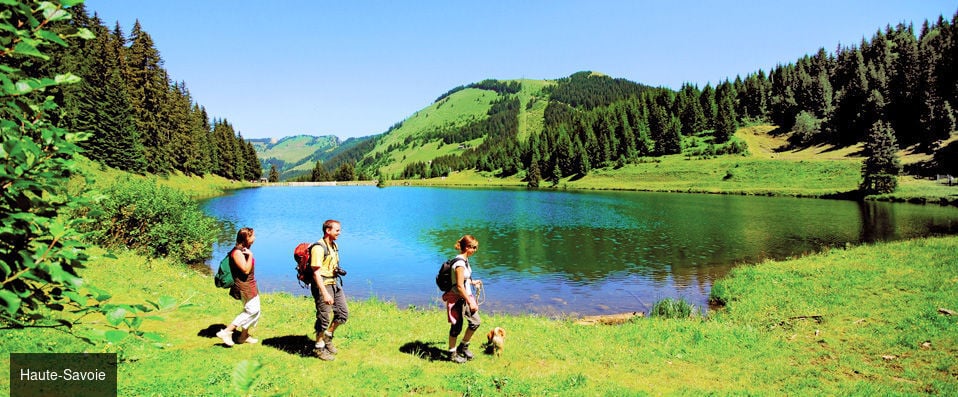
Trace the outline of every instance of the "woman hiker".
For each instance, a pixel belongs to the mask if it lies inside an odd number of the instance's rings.
[[[236,243],[229,255],[231,271],[235,282],[231,295],[238,293],[243,305],[243,311],[236,316],[232,323],[216,334],[226,346],[234,346],[233,331],[238,328],[242,329],[237,343],[255,343],[259,341],[249,335],[250,329],[257,325],[261,312],[257,283],[255,277],[255,260],[250,249],[255,240],[255,235],[253,229],[248,227],[243,227],[237,232]]]
[[[443,294],[442,298],[447,307],[447,320],[451,324],[449,333],[448,346],[451,361],[458,363],[463,363],[473,358],[473,354],[469,349],[470,341],[474,333],[480,326],[479,308],[473,291],[473,287],[481,288],[482,284],[481,280],[473,280],[471,267],[467,259],[478,251],[478,241],[472,235],[465,235],[457,241],[455,248],[461,252],[453,261],[451,277],[454,279],[452,288]],[[462,331],[464,321],[468,321],[468,326],[460,344],[456,345],[457,339]]]

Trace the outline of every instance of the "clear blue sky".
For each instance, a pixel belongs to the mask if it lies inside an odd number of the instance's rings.
[[[807,0],[798,2],[737,0],[527,1],[395,1],[87,0],[87,10],[98,15],[109,28],[118,22],[128,35],[136,19],[151,36],[173,81],[184,81],[196,102],[206,107],[210,117],[226,119],[246,138],[280,137],[299,134],[334,135],[344,138],[377,134],[423,108],[451,88],[487,79],[557,79],[585,69],[649,85],[679,88],[685,81],[702,86],[790,63],[823,47],[832,54],[838,46],[856,46],[887,25],[912,22],[917,32],[925,20],[935,22],[940,14],[950,21],[958,7],[952,0]]]

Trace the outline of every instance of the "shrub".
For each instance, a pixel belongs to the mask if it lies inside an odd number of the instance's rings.
[[[188,264],[200,263],[210,258],[218,230],[216,221],[202,212],[194,201],[184,193],[158,184],[155,180],[132,177],[125,177],[103,191],[107,196],[97,204],[91,216],[97,220],[92,231],[93,240],[109,248],[126,247],[154,257],[167,257]]]

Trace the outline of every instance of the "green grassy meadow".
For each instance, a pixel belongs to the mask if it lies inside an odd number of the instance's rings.
[[[350,301],[351,320],[337,332],[338,359],[326,363],[308,355],[313,313],[311,298],[272,293],[262,297],[263,317],[254,333],[261,343],[225,348],[213,334],[236,316],[240,304],[213,286],[211,276],[164,260],[152,260],[123,252],[113,259],[94,249],[95,260],[82,275],[91,283],[108,289],[118,303],[157,299],[166,294],[187,305],[164,315],[162,321],[145,321],[144,328],[161,332],[167,337],[161,349],[130,339],[114,344],[91,346],[58,329],[0,330],[6,352],[116,352],[119,356],[119,395],[241,395],[237,380],[251,380],[250,395],[566,395],[956,395],[958,386],[958,317],[939,312],[939,308],[958,311],[958,236],[832,250],[799,259],[740,267],[714,287],[717,295],[729,304],[708,316],[685,319],[638,318],[622,325],[576,325],[572,319],[523,315],[483,314],[483,326],[474,342],[475,360],[460,366],[440,358],[449,325],[437,306],[404,309],[383,301]],[[497,325],[507,329],[506,349],[500,358],[481,353],[482,334]],[[260,364],[259,370],[246,377],[232,375],[242,362]],[[99,320],[90,318],[87,324],[97,328]],[[433,286],[424,279],[424,290]]]

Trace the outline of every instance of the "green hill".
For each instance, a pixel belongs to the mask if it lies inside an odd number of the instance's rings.
[[[339,138],[335,136],[321,136],[297,135],[296,136],[284,137],[278,140],[274,138],[254,139],[248,140],[253,144],[264,171],[264,175],[268,175],[271,165],[275,165],[281,174],[281,178],[285,179],[293,175],[307,172],[312,169],[316,162],[326,159],[341,144]]]

